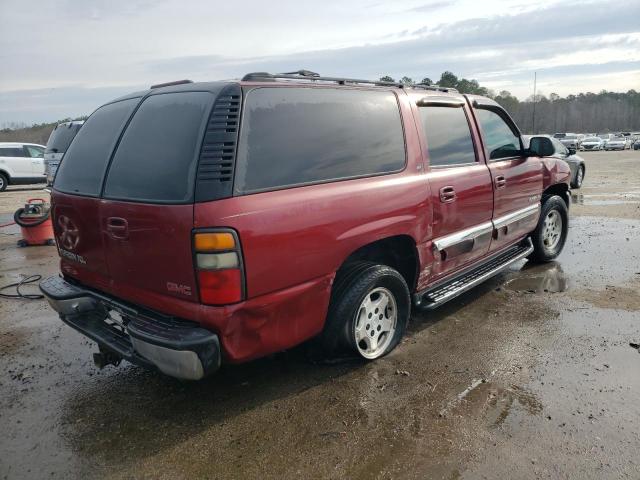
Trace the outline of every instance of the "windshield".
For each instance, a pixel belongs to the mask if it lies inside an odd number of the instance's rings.
[[[599,142],[601,139],[598,137],[589,137],[585,139],[584,142]]]
[[[577,136],[575,135],[567,135],[563,138],[565,139],[569,139],[574,140],[572,139],[577,139]]]
[[[563,133],[555,133],[553,136],[553,138],[558,138],[556,139],[564,138],[566,135]]]
[[[64,153],[67,149],[82,124],[59,124],[52,132],[47,143],[45,153]]]

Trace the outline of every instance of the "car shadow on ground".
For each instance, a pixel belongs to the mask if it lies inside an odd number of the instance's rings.
[[[132,365],[96,376],[87,383],[81,383],[65,401],[62,408],[63,435],[73,449],[90,458],[96,455],[109,462],[149,455],[182,442],[194,435],[218,425],[223,425],[238,415],[331,382],[338,381],[342,376],[364,370],[367,363],[355,358],[347,358],[337,362],[313,362],[309,360],[307,344],[295,349],[241,365],[224,365],[216,375],[199,382],[182,382],[155,372],[149,372]],[[406,336],[408,339],[465,308],[505,282],[506,276],[499,275],[434,311],[414,311]],[[331,395],[327,389],[322,394]]]

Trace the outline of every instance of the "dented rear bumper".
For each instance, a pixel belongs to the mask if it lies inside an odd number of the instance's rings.
[[[221,363],[220,343],[217,335],[195,323],[182,320],[125,304],[102,294],[70,283],[60,277],[51,277],[41,282],[40,289],[54,310],[58,312],[62,320],[75,329],[98,343],[100,347],[117,357],[147,368],[155,368],[168,375],[181,379],[198,380],[217,371]]]

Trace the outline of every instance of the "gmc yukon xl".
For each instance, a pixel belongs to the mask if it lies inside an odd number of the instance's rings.
[[[62,274],[43,281],[40,288],[63,321],[99,344],[96,365],[117,364],[123,359],[183,379],[199,379],[216,371],[222,363],[244,362],[315,339],[329,355],[348,353],[373,361],[395,349],[403,335],[413,308],[434,309],[517,261],[546,262],[556,257],[564,247],[568,226],[570,166],[554,156],[548,137],[532,137],[526,150],[518,129],[507,113],[491,99],[437,87],[323,77],[305,70],[291,74],[252,73],[237,81],[204,83],[174,82],[125,96],[98,108],[85,123],[67,151],[52,188],[52,214]]]

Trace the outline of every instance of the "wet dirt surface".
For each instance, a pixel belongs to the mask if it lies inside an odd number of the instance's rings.
[[[616,195],[640,190],[640,152],[586,153],[587,171],[582,202],[572,206],[571,233],[563,254],[552,264],[532,266],[523,262],[434,312],[415,312],[406,339],[392,354],[374,363],[346,362],[334,365],[310,364],[299,349],[243,365],[225,367],[215,376],[200,383],[184,383],[128,365],[97,370],[90,359],[95,346],[58,320],[44,301],[0,300],[0,478],[508,478],[640,478],[640,354],[629,343],[640,343],[640,212],[633,203],[621,205],[588,204],[588,198],[615,200]],[[54,247],[16,248],[17,237],[0,228],[0,285],[17,281],[25,274],[55,275],[57,266]],[[22,189],[0,194],[0,224],[26,199],[40,194]],[[623,186],[612,180],[622,168]]]

